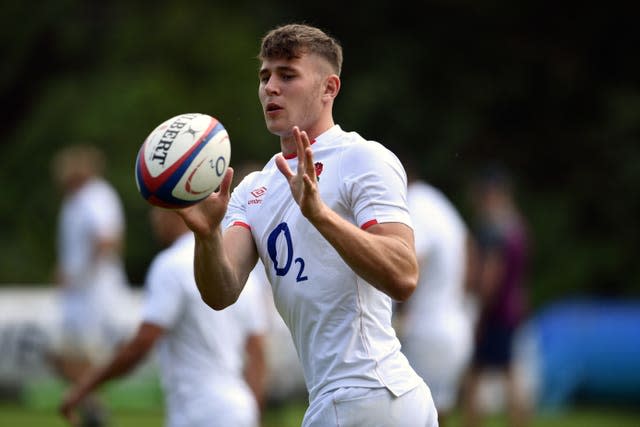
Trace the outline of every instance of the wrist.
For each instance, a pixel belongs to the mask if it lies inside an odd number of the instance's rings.
[[[331,221],[331,216],[333,212],[328,206],[323,203],[319,207],[304,215],[315,227],[319,229],[323,226],[329,224]]]

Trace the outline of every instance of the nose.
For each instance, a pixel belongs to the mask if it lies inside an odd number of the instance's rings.
[[[277,85],[275,77],[271,75],[264,85],[264,89],[266,94],[270,95],[277,94],[279,90]]]

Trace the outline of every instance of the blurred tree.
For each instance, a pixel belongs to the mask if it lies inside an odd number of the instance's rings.
[[[124,197],[128,218],[127,263],[131,281],[139,284],[155,249],[145,222],[147,207],[136,191],[132,175],[135,153],[150,130],[167,117],[187,111],[207,112],[219,118],[231,133],[232,164],[247,159],[266,160],[277,148],[277,140],[266,133],[256,93],[257,48],[262,33],[275,24],[301,20],[323,27],[343,41],[345,52],[343,91],[336,104],[337,119],[345,129],[356,129],[390,147],[410,146],[420,160],[423,174],[442,189],[467,213],[466,186],[470,175],[487,162],[499,160],[512,170],[533,234],[535,247],[532,283],[536,305],[555,297],[584,292],[614,295],[640,294],[640,266],[631,258],[640,244],[640,233],[634,225],[640,215],[636,193],[640,192],[640,86],[640,62],[635,52],[640,36],[633,13],[611,1],[606,8],[583,4],[578,9],[532,0],[518,2],[430,1],[405,7],[389,2],[292,3],[239,0],[226,7],[201,0],[186,4],[167,1],[129,3],[121,0],[109,2],[61,0],[36,7],[21,2],[2,4],[5,25],[0,30],[4,40],[0,73],[0,106],[8,142],[0,162],[4,196],[0,201],[0,283],[46,282],[53,259],[52,232],[57,199],[47,176],[50,153],[65,143],[89,140],[103,145],[110,159],[109,175]],[[31,188],[35,173],[46,178]]]

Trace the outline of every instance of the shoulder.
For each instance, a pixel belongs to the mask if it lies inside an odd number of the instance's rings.
[[[251,191],[255,189],[255,184],[263,182],[271,176],[273,172],[277,170],[275,163],[276,154],[266,164],[261,170],[256,170],[246,174],[240,181],[237,185],[233,190],[234,192]]]
[[[112,184],[102,178],[95,178],[90,181],[83,187],[82,191],[86,194],[93,196],[113,197],[117,197],[117,192]]]
[[[192,233],[187,233],[174,242],[172,245],[161,251],[155,256],[150,267],[150,274],[163,275],[171,272],[187,270],[192,268],[192,260],[194,243]]]
[[[95,208],[94,210],[101,211],[105,211],[108,209],[118,209],[120,206],[120,198],[115,188],[110,183],[103,179],[93,179],[85,184],[81,189],[79,193],[79,198],[83,203]]]
[[[388,157],[394,159],[396,158],[392,151],[379,142],[375,140],[368,139],[364,137],[357,132],[353,131],[349,132],[343,131],[341,139],[341,145],[345,153],[349,155],[367,157],[371,156],[378,157],[376,156]]]
[[[377,141],[365,138],[358,133],[353,132],[344,132],[336,145],[340,151],[341,166],[344,176],[354,175],[359,177],[364,173],[376,172],[384,174],[383,171],[391,170],[405,177],[405,171],[398,157],[388,148],[381,143]]]

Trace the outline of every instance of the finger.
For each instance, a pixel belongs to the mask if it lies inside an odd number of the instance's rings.
[[[310,142],[308,135],[306,131],[300,131],[300,134],[303,146],[303,150],[304,148],[305,150],[311,145]]]
[[[315,185],[314,187],[315,180],[311,177],[307,175],[305,175],[303,179],[303,181],[305,189],[306,194],[310,194],[313,191],[315,191]]]
[[[289,181],[293,175],[293,173],[290,168],[287,162],[282,155],[278,155],[275,160],[277,166],[279,170],[285,178]]]
[[[305,160],[304,153],[305,147],[304,149],[303,136],[298,126],[294,126],[293,131],[294,137],[296,144],[297,156],[298,162],[297,169],[298,175],[303,175],[305,171]]]
[[[305,155],[306,173],[310,178],[311,176],[314,182],[317,179],[316,174],[315,167],[313,159],[313,151],[311,147],[307,146],[305,150]]]
[[[77,425],[78,419],[77,415],[73,409],[73,408],[65,406],[60,409],[60,413],[70,424],[74,426]]]

